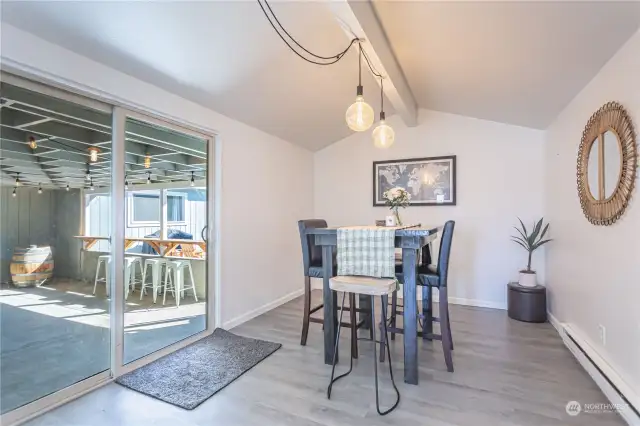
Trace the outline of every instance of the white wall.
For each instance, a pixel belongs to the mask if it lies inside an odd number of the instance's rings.
[[[301,290],[301,255],[296,220],[313,215],[313,156],[311,152],[255,129],[146,83],[55,45],[2,22],[1,53],[3,62],[15,63],[32,70],[35,74],[48,76],[110,99],[126,102],[177,120],[217,130],[222,142],[222,218],[221,252],[222,320],[227,324],[250,314],[261,307]]]
[[[582,214],[576,187],[576,161],[578,148],[584,127],[592,114],[606,102],[615,100],[623,104],[633,119],[637,132],[640,126],[640,31],[626,44],[566,108],[548,129],[545,160],[547,165],[546,186],[546,211],[553,225],[552,235],[555,240],[547,249],[547,278],[550,294],[550,309],[559,321],[567,323],[580,332],[597,352],[622,379],[640,396],[640,208],[637,190],[623,218],[609,227],[591,225]],[[606,326],[606,346],[600,342],[598,324]]]
[[[457,158],[457,206],[409,207],[401,212],[404,223],[420,223],[426,226],[439,226],[449,219],[456,220],[452,257],[449,295],[453,302],[500,308],[506,308],[506,284],[511,280],[516,280],[519,270],[526,266],[527,254],[509,239],[519,216],[528,223],[542,216],[543,208],[544,139],[541,131],[449,114],[421,110],[417,127],[407,128],[396,115],[389,120],[396,133],[396,143],[387,150],[376,149],[373,145],[370,131],[352,135],[320,151],[315,154],[315,216],[326,219],[330,226],[362,224],[373,224],[376,219],[383,219],[389,211],[384,207],[372,207],[372,162],[378,160],[439,156],[455,154]],[[540,280],[544,282],[544,261],[541,253],[534,257],[533,267],[540,273]]]

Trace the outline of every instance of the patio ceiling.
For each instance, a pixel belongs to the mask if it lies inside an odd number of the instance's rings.
[[[88,169],[95,188],[109,187],[111,179],[111,115],[11,85],[2,82],[0,105],[0,184],[5,185],[14,185],[17,175],[24,186],[41,186],[45,188],[88,188],[91,182],[86,177]],[[193,176],[196,180],[206,179],[207,144],[204,140],[134,120],[128,119],[126,126],[125,168],[128,184],[145,184],[150,172],[152,183],[175,182],[189,182]],[[97,162],[91,162],[88,150],[91,146],[100,149]],[[36,138],[37,148],[32,150],[28,143],[30,137]],[[150,168],[145,168],[144,161],[147,154],[151,159]]]

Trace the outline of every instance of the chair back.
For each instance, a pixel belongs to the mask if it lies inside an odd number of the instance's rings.
[[[447,286],[448,270],[454,229],[455,225],[455,221],[450,220],[445,223],[440,243],[439,255],[438,257],[437,272],[440,279],[440,286],[445,287]]]
[[[310,266],[322,266],[322,247],[314,245],[314,236],[306,234],[308,229],[321,228],[327,228],[327,221],[320,219],[309,219],[305,220],[299,220],[298,224],[302,248],[303,260],[304,275],[308,276]]]

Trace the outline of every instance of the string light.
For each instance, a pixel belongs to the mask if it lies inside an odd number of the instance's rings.
[[[196,186],[195,185],[194,172],[192,170],[191,174],[191,178],[190,185],[192,187]]]
[[[93,162],[97,162],[98,160],[98,154],[100,151],[100,149],[96,147],[89,147],[88,150],[90,154],[90,161]]]
[[[36,137],[30,136],[28,138],[28,146],[33,150],[35,150],[37,147],[38,146],[35,138]]]
[[[144,164],[144,168],[149,169],[151,165],[151,157],[148,152],[148,147],[146,147],[145,150]]]

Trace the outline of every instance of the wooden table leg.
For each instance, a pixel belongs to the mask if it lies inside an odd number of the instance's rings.
[[[403,317],[404,339],[404,379],[405,383],[418,385],[418,364],[417,341],[417,312],[416,280],[417,258],[417,250],[408,248],[403,248],[402,252],[404,281],[403,290]]]
[[[323,292],[324,332],[324,352],[325,364],[332,365],[333,361],[333,352],[337,334],[338,321],[337,314],[337,297],[335,292],[331,291],[329,285],[329,281],[333,274],[333,246],[322,246],[323,268]],[[337,353],[335,358],[338,358]]]
[[[366,330],[370,330],[371,322],[371,317],[370,313],[371,305],[370,307],[371,300],[370,296],[364,295],[359,295],[359,302],[358,307],[361,309],[367,309],[369,312],[359,312],[359,321],[363,321],[363,324],[361,328]]]

